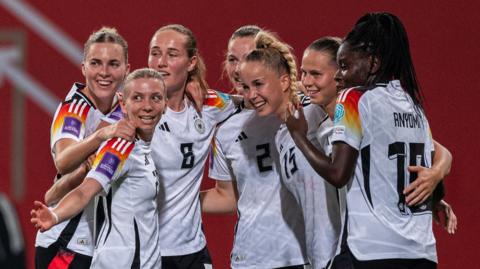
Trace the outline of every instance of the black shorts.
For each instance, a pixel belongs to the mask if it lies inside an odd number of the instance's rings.
[[[50,268],[61,269],[86,269],[90,268],[92,257],[74,252],[60,247],[59,248],[57,243],[54,243],[47,248],[39,247],[35,247],[35,269],[46,269]]]
[[[357,260],[348,247],[334,258],[331,269],[436,269],[437,265],[436,263],[426,259],[389,259],[371,260],[363,261]]]
[[[162,269],[212,269],[212,263],[207,247],[195,253],[185,255],[175,256],[162,256]]]

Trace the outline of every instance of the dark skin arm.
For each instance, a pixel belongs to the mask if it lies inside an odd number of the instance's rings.
[[[298,107],[299,117],[297,120],[290,111],[287,111],[286,120],[286,124],[289,131],[298,148],[302,151],[312,168],[329,183],[338,188],[345,186],[348,182],[353,174],[358,156],[358,150],[342,142],[337,142],[333,144],[332,154],[331,158],[327,157],[324,153],[320,151],[308,140],[306,135],[308,130],[308,128],[302,108]]]
[[[333,144],[332,155],[331,160],[323,153],[314,147],[308,140],[306,136],[308,128],[302,109],[299,107],[299,119],[292,116],[291,108],[287,113],[287,117],[286,124],[297,146],[303,153],[314,170],[326,180],[333,185],[337,187],[342,187],[347,183],[353,173],[358,155],[358,151],[343,142],[337,142]],[[407,201],[409,205],[414,205],[425,201],[433,192],[435,188],[442,178],[449,172],[452,159],[450,152],[435,141],[435,154],[433,167],[429,168],[413,166],[409,167],[410,172],[418,172],[418,176],[416,180],[405,189],[404,193],[407,194]]]

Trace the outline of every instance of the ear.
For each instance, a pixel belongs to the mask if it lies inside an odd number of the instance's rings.
[[[83,76],[86,76],[85,64],[86,63],[82,61],[81,68]]]
[[[370,67],[370,74],[372,74],[372,75],[377,73],[380,67],[381,61],[380,63],[380,59],[376,56],[370,56],[370,62],[371,66]]]
[[[193,56],[189,59],[188,72],[191,72],[195,67],[198,61],[198,57],[195,55]]]
[[[290,78],[289,74],[284,74],[280,76],[280,83],[282,92],[285,92],[289,90],[291,81]]]
[[[117,97],[122,111],[122,115],[123,113],[125,117],[127,114],[125,102],[126,101],[124,97],[123,92],[117,92]]]
[[[128,62],[126,65],[126,71],[124,79],[125,77],[126,79],[126,75],[127,77],[130,71],[130,65]]]

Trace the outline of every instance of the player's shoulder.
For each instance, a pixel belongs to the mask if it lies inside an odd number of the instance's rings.
[[[244,102],[242,101],[227,118],[217,124],[217,128],[226,128],[221,126],[227,126],[232,124],[236,125],[238,125],[233,122],[239,119],[238,118],[243,116],[243,115],[246,110]]]
[[[373,88],[369,87],[371,88],[363,87],[351,87],[353,88],[348,88],[341,91],[340,92],[337,98],[337,103],[354,102],[358,102],[362,96],[370,90]]]
[[[230,100],[230,96],[227,94],[217,90],[209,89],[208,88],[207,92],[203,105],[209,107],[216,107],[221,109],[226,106],[226,105]]]
[[[121,157],[125,157],[129,155],[132,151],[133,150],[135,145],[135,141],[129,141],[125,139],[121,138],[114,138],[110,139],[103,145],[102,150],[104,151],[108,151],[114,153],[118,156]]]
[[[95,109],[95,105],[84,93],[79,90],[83,88],[81,86],[77,86],[76,91],[70,92],[66,99],[62,102],[60,106],[60,110],[61,114],[66,115],[64,114],[76,115],[80,117],[84,117],[91,108]]]

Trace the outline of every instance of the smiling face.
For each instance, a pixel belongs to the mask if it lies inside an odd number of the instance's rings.
[[[250,61],[248,62],[241,62],[239,69],[239,76],[242,82],[244,91],[246,98],[256,110],[259,116],[266,116],[275,113],[278,117],[282,119],[290,96],[289,87],[290,80],[287,74],[280,75],[268,68],[260,62],[256,61]]]
[[[353,51],[348,43],[343,43],[340,47],[337,56],[337,60],[339,68],[335,76],[335,81],[336,79],[338,89],[344,89],[359,86],[365,86],[370,75],[371,75],[373,62],[371,60],[372,58],[363,54],[362,52]]]
[[[148,67],[156,70],[162,74],[164,78],[165,84],[169,93],[181,90],[183,91],[188,77],[188,72],[192,71],[196,64],[197,60],[196,56],[189,57],[185,45],[187,41],[187,37],[179,32],[172,30],[163,30],[155,34],[150,43],[150,51],[148,59]]]
[[[152,78],[139,78],[131,81],[125,86],[124,95],[120,97],[121,102],[122,112],[127,115],[127,118],[133,122],[137,129],[139,136],[146,141],[150,141],[154,130],[162,115],[165,108],[166,99],[164,85],[160,80]]]
[[[123,49],[119,44],[113,43],[93,43],[89,48],[84,61],[82,64],[82,72],[86,79],[86,87],[85,92],[88,96],[103,113],[109,110],[113,101],[114,96],[129,70],[129,66],[125,60]]]
[[[228,47],[227,57],[225,65],[225,70],[234,88],[239,95],[243,95],[243,87],[239,79],[238,74],[238,69],[240,61],[244,59],[247,54],[254,49],[254,36],[248,37],[240,37],[230,40]]]
[[[312,49],[307,49],[303,56],[301,70],[302,72],[301,81],[306,91],[306,95],[310,97],[312,103],[323,106],[326,106],[335,101],[337,91],[334,76],[337,70],[337,66],[329,53],[325,51],[319,51]]]

